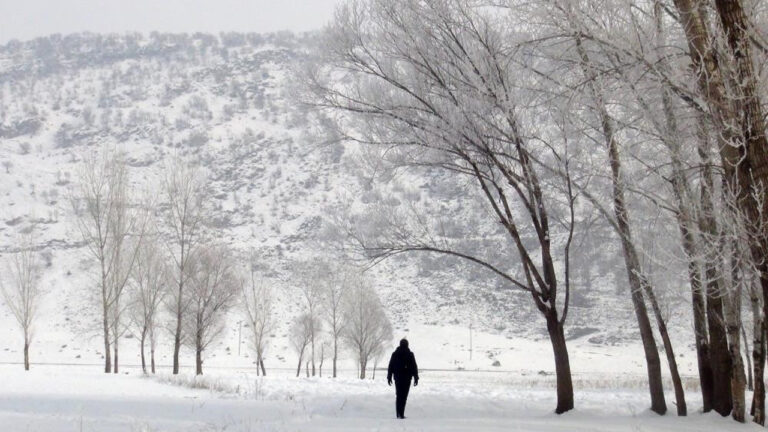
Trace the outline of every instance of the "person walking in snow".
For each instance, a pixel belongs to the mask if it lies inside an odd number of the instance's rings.
[[[393,376],[395,381],[396,393],[396,414],[398,419],[405,419],[404,411],[408,394],[411,386],[411,380],[413,377],[413,385],[417,387],[419,380],[418,369],[415,358],[414,353],[410,351],[407,339],[402,339],[398,347],[392,354],[388,368],[387,382],[391,387]]]

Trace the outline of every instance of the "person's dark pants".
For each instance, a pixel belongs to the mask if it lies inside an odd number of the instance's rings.
[[[404,417],[404,412],[407,399],[409,391],[411,384],[411,377],[399,379],[395,378],[396,395],[396,413],[398,418]]]

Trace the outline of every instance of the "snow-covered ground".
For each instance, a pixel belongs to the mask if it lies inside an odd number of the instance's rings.
[[[602,381],[582,381],[577,384],[576,410],[561,416],[553,414],[555,392],[545,384],[532,385],[527,378],[512,372],[445,372],[423,371],[420,385],[411,391],[405,420],[394,419],[394,390],[386,385],[383,374],[378,373],[376,379],[362,381],[349,378],[295,378],[286,370],[276,371],[271,376],[258,378],[252,371],[232,369],[217,370],[196,381],[186,374],[175,378],[163,372],[157,377],[144,377],[136,368],[128,368],[118,375],[104,375],[97,367],[75,366],[39,366],[24,374],[18,365],[2,365],[0,371],[0,430],[9,432],[36,431],[54,432],[105,431],[309,431],[568,431],[741,431],[758,430],[758,426],[737,424],[728,418],[695,412],[700,403],[695,392],[687,393],[692,413],[688,418],[678,418],[673,413],[660,417],[647,410],[647,394],[644,389],[604,387],[604,382],[619,383],[619,377],[606,375]]]

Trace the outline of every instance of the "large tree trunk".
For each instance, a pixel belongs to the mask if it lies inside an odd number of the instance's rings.
[[[706,299],[707,320],[709,331],[709,348],[710,364],[713,376],[712,408],[724,417],[731,413],[733,406],[731,387],[731,371],[732,367],[725,324],[725,317],[723,311],[723,295],[721,275],[717,268],[717,257],[711,255],[705,264],[705,272],[707,280]],[[716,261],[710,263],[710,259]]]
[[[150,355],[151,369],[151,373],[154,374],[156,373],[155,364],[155,350],[153,345],[151,348],[150,346]]]
[[[203,359],[202,355],[203,349],[201,336],[197,334],[196,339],[195,347],[196,357],[196,375],[203,375],[203,370],[202,368],[203,364]]]
[[[559,414],[566,412],[574,408],[574,399],[572,379],[569,359],[563,325],[560,323],[556,313],[549,313],[546,317],[548,334],[551,342],[554,355],[556,376],[557,402],[556,413]]]
[[[723,305],[722,296],[718,281],[708,281],[707,296],[707,317],[710,341],[709,345],[710,351],[710,360],[713,377],[713,394],[712,405],[713,409],[723,416],[729,415],[733,407],[731,388],[731,358],[728,346],[727,334],[724,323]],[[710,264],[706,264],[707,270],[707,278],[717,277]]]
[[[181,299],[179,299],[179,303],[177,306],[178,308],[176,316],[176,327],[174,335],[173,367],[173,374],[175,375],[179,373],[179,358],[181,343],[182,320],[181,305]],[[181,287],[179,290],[179,296],[181,296]]]
[[[260,358],[258,361],[262,372],[262,376],[266,376],[265,366],[264,365],[263,358]]]
[[[361,358],[360,363],[360,379],[365,379],[366,375],[367,361],[367,359],[365,359]]]

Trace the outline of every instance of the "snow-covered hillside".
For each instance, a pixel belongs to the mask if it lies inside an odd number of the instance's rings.
[[[32,354],[33,362],[100,363],[97,316],[87,293],[94,276],[75,229],[69,195],[82,159],[104,147],[114,147],[127,151],[137,191],[157,184],[169,159],[179,154],[196,161],[209,173],[215,229],[222,239],[240,251],[258,250],[264,273],[285,283],[280,287],[279,328],[274,335],[267,366],[292,367],[294,361],[285,337],[291,317],[298,312],[289,286],[297,262],[326,255],[328,214],[349,202],[364,203],[380,201],[385,194],[427,196],[445,208],[445,218],[472,221],[486,215],[483,206],[469,206],[454,195],[462,187],[457,181],[438,177],[394,179],[388,186],[372,186],[367,172],[357,162],[356,147],[336,141],[321,119],[295,102],[292,66],[311,50],[313,35],[272,34],[172,35],[167,34],[108,36],[83,34],[0,45],[0,252],[13,250],[15,233],[34,224],[46,261],[43,287],[47,290]],[[395,336],[421,337],[428,368],[489,368],[498,359],[502,368],[527,366],[516,361],[515,350],[542,348],[542,364],[527,365],[530,371],[551,370],[551,360],[542,325],[524,325],[528,321],[541,319],[523,294],[504,288],[492,276],[468,265],[425,255],[403,255],[374,267],[370,273],[395,328]],[[582,239],[577,251],[574,296],[567,332],[585,352],[623,343],[636,331],[615,242],[607,237]],[[241,316],[232,313],[225,339],[211,351],[209,365],[249,365],[246,341],[237,355]],[[4,309],[0,314],[0,361],[19,361],[20,344],[10,317]],[[468,360],[468,337],[470,321],[476,333],[473,361]],[[136,362],[134,341],[123,341],[127,363]],[[160,363],[169,362],[170,353],[161,348]],[[689,332],[682,319],[671,324]],[[686,317],[687,306],[681,305],[676,314]],[[592,362],[601,355],[585,358],[584,368]]]

